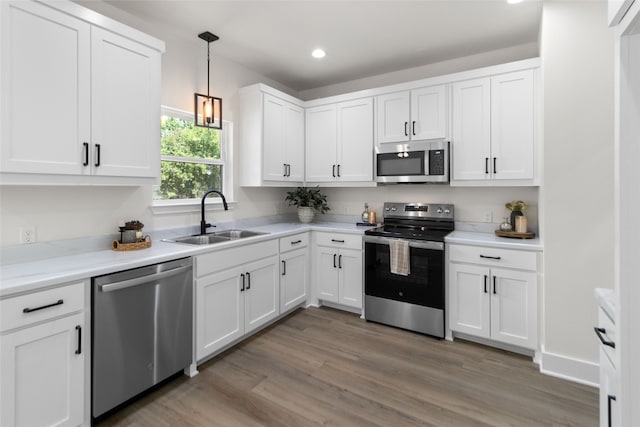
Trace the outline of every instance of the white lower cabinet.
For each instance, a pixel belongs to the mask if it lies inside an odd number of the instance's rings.
[[[0,375],[1,395],[0,426],[77,426],[85,424],[85,370],[90,357],[85,357],[89,347],[85,328],[84,289],[89,287],[87,281],[7,299],[1,301],[2,323]]]
[[[595,331],[599,339],[600,387],[599,394],[599,418],[601,427],[607,427],[620,426],[619,410],[617,405],[618,387],[618,383],[616,367],[616,351],[617,329],[615,324],[611,317],[600,307],[599,310],[598,326],[596,327]]]
[[[318,232],[316,236],[315,275],[318,300],[332,302],[362,310],[363,277],[362,270],[362,237],[358,235]]]
[[[532,252],[458,245],[453,244],[446,247],[449,252],[449,327],[453,331],[533,350],[537,349],[537,287],[536,254]]]
[[[298,306],[307,300],[309,281],[309,252],[308,254],[309,233],[303,233],[280,238],[280,313],[284,313]]]
[[[280,312],[279,282],[278,275],[278,240],[273,240],[200,255],[195,258],[196,272],[196,359],[201,360],[263,325],[276,318]]]

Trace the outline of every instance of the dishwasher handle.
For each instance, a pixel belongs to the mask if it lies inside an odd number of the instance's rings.
[[[109,284],[100,285],[99,288],[101,292],[110,292],[132,287],[148,283],[151,281],[159,280],[177,275],[193,268],[189,265],[153,274]]]

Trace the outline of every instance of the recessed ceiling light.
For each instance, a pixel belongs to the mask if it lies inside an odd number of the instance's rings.
[[[318,49],[320,48],[316,49],[312,52],[312,56],[315,58],[322,58],[326,56],[326,52],[322,49]]]

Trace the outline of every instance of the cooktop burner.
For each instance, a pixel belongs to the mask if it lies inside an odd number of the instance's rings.
[[[384,224],[379,227],[365,231],[365,234],[390,238],[399,238],[443,242],[445,236],[454,230],[454,210],[453,205],[447,204],[405,203],[392,203],[386,202],[384,206]]]

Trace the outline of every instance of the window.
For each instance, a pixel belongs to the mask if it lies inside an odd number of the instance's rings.
[[[199,200],[208,189],[219,189],[229,196],[230,182],[230,171],[227,170],[230,163],[227,139],[231,123],[225,122],[222,130],[209,129],[194,126],[193,113],[163,107],[161,119],[161,184],[154,187],[153,201],[181,202]]]

